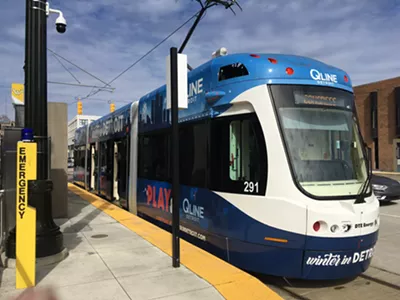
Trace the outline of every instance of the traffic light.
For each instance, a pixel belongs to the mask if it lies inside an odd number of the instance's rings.
[[[78,115],[82,115],[82,111],[83,111],[82,107],[82,103],[83,102],[79,101],[77,103],[77,113]]]
[[[116,104],[112,103],[110,105],[110,112],[114,112],[115,110],[115,105]]]

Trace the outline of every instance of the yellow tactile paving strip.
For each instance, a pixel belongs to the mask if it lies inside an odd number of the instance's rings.
[[[180,241],[181,259],[181,263],[193,272],[207,281],[218,290],[225,299],[268,299],[273,300],[282,298],[256,278],[214,256],[199,248],[181,239]],[[149,242],[172,257],[172,237],[170,233],[118,207],[85,190],[80,188],[73,184],[68,183],[69,190],[99,209]]]

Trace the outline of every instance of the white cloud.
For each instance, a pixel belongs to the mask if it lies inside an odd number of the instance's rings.
[[[400,26],[399,0],[343,0],[339,2],[332,0],[321,1],[317,0],[288,1],[274,0],[242,0],[243,13],[235,7],[236,16],[222,7],[211,8],[201,21],[185,50],[191,65],[197,66],[209,59],[213,51],[223,46],[231,53],[243,52],[286,53],[309,56],[346,70],[356,85],[400,75],[400,62],[397,55],[400,44],[395,32]],[[48,17],[48,47],[105,81],[109,81],[160,41],[201,8],[196,1],[180,0],[153,0],[143,1],[121,0],[101,0],[97,1],[81,0],[59,1],[52,0],[51,6],[62,9],[68,23],[67,32],[61,35],[56,32],[54,25],[56,16]],[[165,73],[165,58],[171,46],[179,47],[190,27],[191,22],[170,39],[112,84],[116,89],[115,93],[101,92],[84,102],[84,113],[103,115],[108,112],[107,100],[114,99],[118,107],[124,105],[126,101],[132,101],[163,84]],[[22,69],[24,60],[25,16],[24,1],[3,0],[0,16],[0,100],[6,99],[8,114],[13,117],[10,96],[10,86],[12,82],[23,82],[24,74]],[[92,89],[62,85],[48,84],[49,101],[73,102],[75,97],[87,95]],[[77,83],[49,52],[48,59],[48,80]],[[102,85],[102,83],[64,62],[82,84]],[[76,114],[76,106],[72,103],[69,107],[69,119]],[[0,105],[1,111],[5,105]]]

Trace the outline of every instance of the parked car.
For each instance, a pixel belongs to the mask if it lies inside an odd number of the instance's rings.
[[[372,188],[375,195],[378,199],[380,201],[388,202],[391,201],[396,200],[400,200],[400,182],[396,180],[386,177],[373,174],[371,180]]]

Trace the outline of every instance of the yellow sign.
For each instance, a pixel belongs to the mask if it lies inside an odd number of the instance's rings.
[[[37,169],[37,143],[29,143],[19,141],[17,147],[17,179],[16,202],[16,288],[21,289],[35,286],[36,249],[36,209],[28,205],[28,180],[35,180]]]
[[[14,105],[24,105],[24,84],[16,83],[12,83],[11,90],[12,101]]]

